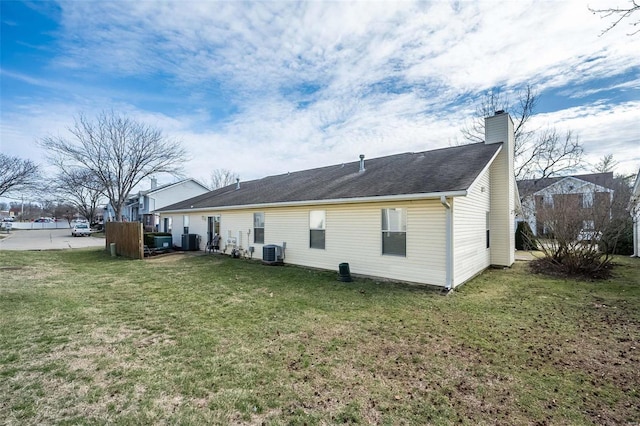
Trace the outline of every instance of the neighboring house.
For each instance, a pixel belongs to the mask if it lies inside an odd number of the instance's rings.
[[[130,195],[126,202],[122,212],[123,217],[130,221],[138,221],[143,223],[145,230],[149,231],[159,229],[160,219],[160,215],[154,212],[155,210],[177,202],[209,192],[208,188],[193,179],[185,179],[174,183],[158,186],[156,179],[151,179],[151,188],[147,190]],[[170,224],[166,228],[170,228]]]
[[[602,214],[609,215],[609,211],[613,197],[614,180],[612,172],[539,179],[531,179],[518,181],[518,189],[521,197],[522,219],[528,222],[535,236],[543,236],[547,234],[549,226],[546,227],[543,213],[561,205],[563,209],[570,209],[578,216],[584,217],[583,224],[583,230],[587,232],[593,229],[595,225],[593,222],[594,212],[598,211]]]
[[[633,244],[634,250],[633,257],[640,257],[640,171],[639,171],[634,184],[632,191],[631,200],[630,199],[629,209],[631,216],[633,219]]]
[[[359,161],[278,175],[231,185],[158,210],[162,218],[184,225],[173,229],[173,242],[180,246],[182,232],[201,235],[201,250],[210,235],[219,231],[224,245],[253,253],[253,257],[262,258],[264,244],[281,246],[285,263],[334,270],[342,263],[348,263],[353,274],[432,285],[450,289],[463,283],[492,265],[507,267],[513,264],[515,255],[514,226],[518,198],[513,165],[514,140],[513,123],[508,114],[498,113],[486,119],[486,142],[422,152],[406,153]],[[271,246],[264,251],[271,258]]]

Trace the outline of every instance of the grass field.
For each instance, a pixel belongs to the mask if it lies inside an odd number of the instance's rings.
[[[137,261],[109,257],[102,249],[46,252],[0,252],[0,418],[6,424],[344,424],[596,424],[636,425],[640,424],[640,260],[619,258],[614,278],[606,282],[581,282],[530,275],[524,262],[506,270],[489,270],[449,296],[426,289],[370,280],[340,283],[335,272],[323,272],[294,267],[267,267],[254,262],[211,255],[172,255]]]

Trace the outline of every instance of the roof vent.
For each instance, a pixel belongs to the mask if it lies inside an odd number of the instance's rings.
[[[505,113],[505,110],[498,110],[494,112],[494,115],[500,115]]]
[[[361,173],[365,171],[364,159],[365,157],[362,153],[359,157],[360,159],[360,163],[359,172]]]
[[[240,189],[240,179],[238,178],[236,178],[236,189]]]

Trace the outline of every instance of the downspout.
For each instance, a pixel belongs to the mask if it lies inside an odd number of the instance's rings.
[[[440,198],[441,204],[445,207],[446,215],[446,239],[445,243],[446,257],[446,276],[445,280],[446,284],[445,290],[450,291],[453,286],[452,282],[453,270],[453,250],[452,238],[453,234],[452,229],[452,212],[451,205],[447,201],[446,197],[443,194]]]

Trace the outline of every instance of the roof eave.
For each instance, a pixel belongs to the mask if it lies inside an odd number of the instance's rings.
[[[428,199],[440,199],[441,196],[452,197],[467,196],[467,190],[460,190],[458,191],[406,194],[383,196],[362,197],[319,200],[309,200],[285,202],[249,204],[212,207],[206,207],[182,209],[162,210],[155,211],[159,213],[176,213],[232,210],[249,209],[279,207],[288,207],[309,206],[339,204],[347,204],[368,203],[398,201],[408,201]]]

